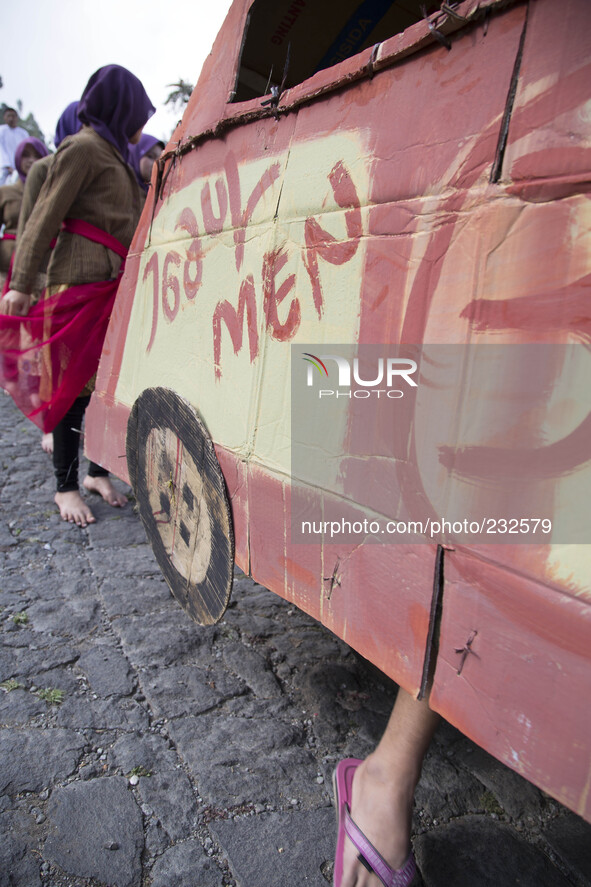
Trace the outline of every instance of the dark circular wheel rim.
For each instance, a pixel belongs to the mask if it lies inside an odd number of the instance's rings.
[[[129,473],[143,524],[158,563],[173,594],[192,619],[204,626],[221,620],[229,601],[233,577],[234,541],[231,512],[223,477],[211,439],[201,418],[193,407],[173,391],[162,388],[145,389],[135,402],[128,422],[126,448]]]

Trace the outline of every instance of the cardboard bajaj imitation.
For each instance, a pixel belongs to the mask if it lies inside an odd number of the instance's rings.
[[[154,178],[112,314],[88,418],[87,455],[132,483],[153,549],[174,595],[193,618],[206,625],[222,617],[230,593],[234,561],[259,582],[311,614],[411,693],[429,696],[430,705],[484,748],[587,819],[591,819],[589,706],[591,615],[589,548],[591,486],[589,364],[591,252],[590,155],[591,11],[584,0],[509,2],[467,0],[421,11],[420,4],[349,0],[322,3],[235,0]]]

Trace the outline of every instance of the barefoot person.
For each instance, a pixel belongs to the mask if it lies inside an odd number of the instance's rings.
[[[425,700],[418,701],[400,687],[386,731],[375,751],[364,760],[346,759],[339,763],[334,775],[335,798],[339,823],[335,860],[334,887],[421,887],[423,881],[415,863],[410,844],[413,797],[420,776],[423,759],[440,719],[429,707]]]
[[[30,215],[53,162],[54,155],[49,153],[41,160],[36,162],[26,178],[20,211],[18,218],[18,226],[16,236],[17,241],[21,238]],[[67,136],[73,135],[80,130],[82,124],[77,115],[77,111],[79,102],[77,100],[68,104],[58,119],[54,139],[56,149]],[[42,449],[50,456],[53,452],[53,435],[50,431],[42,435]],[[40,293],[45,287],[45,274],[49,256],[43,262],[43,273],[38,276],[43,279]]]
[[[127,162],[127,142],[136,142],[154,109],[139,79],[118,64],[99,69],[90,79],[79,102],[78,115],[84,126],[78,133],[62,141],[16,250],[11,288],[0,304],[0,346],[20,355],[18,383],[7,385],[0,368],[0,383],[9,390],[18,406],[46,432],[54,431],[54,466],[57,482],[56,503],[63,519],[83,527],[96,520],[80,493],[78,482],[78,450],[82,420],[89,398],[125,255],[138,221],[142,200],[134,172]],[[83,487],[102,496],[111,506],[120,507],[128,500],[113,487],[107,471],[92,462]],[[49,262],[46,293],[40,303],[30,310],[32,288],[36,273],[55,233],[58,237]],[[21,351],[13,347],[16,337],[21,342]],[[22,346],[23,338],[32,345]]]

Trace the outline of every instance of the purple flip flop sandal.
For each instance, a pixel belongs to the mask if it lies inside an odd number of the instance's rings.
[[[374,872],[385,887],[422,887],[423,883],[421,875],[417,868],[412,850],[404,866],[394,871],[383,858],[354,822],[350,815],[353,779],[356,770],[362,761],[358,759],[343,759],[337,766],[333,775],[333,785],[337,815],[338,827],[333,886],[341,887],[343,872],[343,854],[345,838],[349,838],[357,849],[358,857],[368,870]]]

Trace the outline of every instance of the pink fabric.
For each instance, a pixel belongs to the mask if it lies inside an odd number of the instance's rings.
[[[0,386],[10,393],[19,409],[44,432],[51,431],[60,420],[97,370],[104,338],[118,287],[118,279],[71,287],[52,297],[43,299],[24,317],[0,315]]]
[[[49,298],[43,298],[24,317],[0,315],[0,386],[10,393],[17,407],[44,432],[51,432],[97,370],[103,343],[124,265],[117,279],[73,286]],[[67,219],[63,224],[64,229],[103,244],[124,258],[127,251],[121,243],[109,234],[84,221]]]
[[[13,269],[15,253],[13,253],[10,260],[9,267],[6,277],[5,281],[4,286],[1,293],[2,297],[10,290],[11,286],[12,273]],[[11,234],[7,235],[3,235],[8,239],[12,239],[16,240],[16,235]],[[50,249],[54,248],[57,241],[53,239],[50,244]]]
[[[78,219],[66,218],[62,224],[62,229],[67,232],[77,234],[95,242],[99,243],[108,248],[124,259],[127,254],[127,250],[118,239],[88,222]]]

